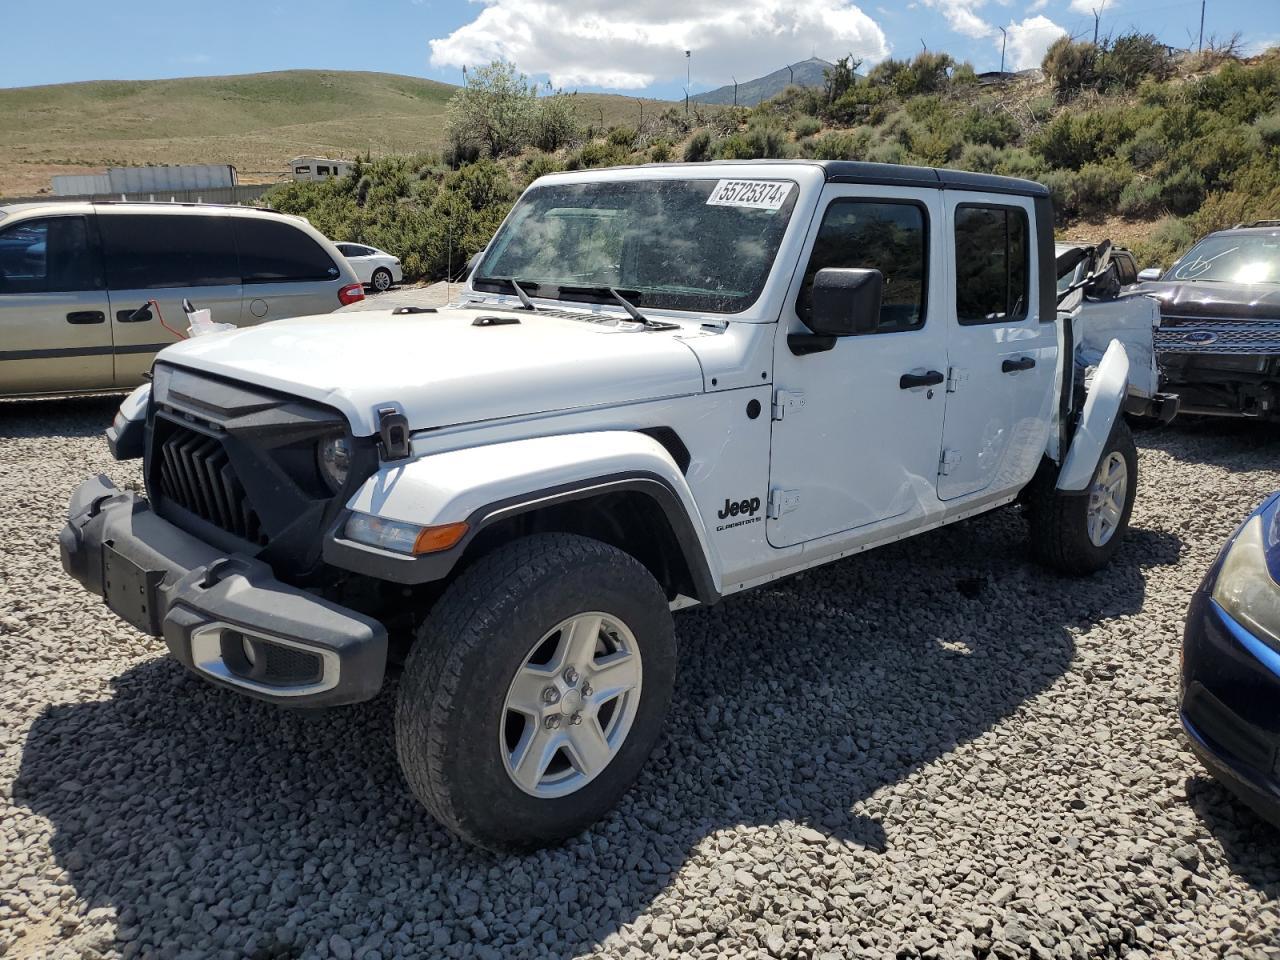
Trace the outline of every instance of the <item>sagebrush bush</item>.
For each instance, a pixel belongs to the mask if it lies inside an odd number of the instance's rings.
[[[706,130],[699,130],[690,139],[684,148],[683,159],[687,162],[702,162],[711,158],[711,144],[712,140],[710,132]]]
[[[1017,141],[1021,132],[1021,126],[1017,121],[1001,104],[973,106],[965,115],[960,127],[960,133],[964,140],[971,143],[988,144],[995,147],[1002,147]]]
[[[561,171],[565,169],[563,162],[552,154],[541,152],[536,152],[525,157],[522,163],[522,169],[526,184],[542,176]]]
[[[1096,58],[1095,67],[1099,84],[1106,88],[1128,90],[1136,88],[1140,82],[1149,78],[1161,82],[1173,75],[1173,62],[1167,47],[1153,35],[1134,32],[1123,35],[1106,44]]]
[[[1042,61],[1042,69],[1060,96],[1068,96],[1096,83],[1097,78],[1096,69],[1097,49],[1093,44],[1073,41],[1069,36],[1064,35],[1050,45]]]
[[[1135,178],[1128,183],[1121,192],[1118,204],[1118,212],[1123,216],[1131,218],[1149,218],[1161,212],[1163,208],[1161,183],[1157,180],[1142,178]]]
[[[1260,117],[1253,122],[1253,128],[1257,132],[1260,142],[1265,146],[1272,149],[1280,148],[1280,110]]]
[[[672,156],[672,146],[666,139],[660,139],[651,144],[649,151],[649,158],[652,162],[659,163],[668,162]]]
[[[822,128],[822,123],[817,117],[811,116],[801,116],[794,122],[793,129],[798,138],[810,137],[818,133]]]
[[[623,165],[630,162],[631,156],[629,149],[609,141],[594,140],[585,144],[569,157],[566,163],[566,169],[572,170]]]
[[[870,138],[864,128],[852,132],[830,133],[811,141],[808,155],[815,159],[826,160],[860,160],[865,158],[869,150]]]

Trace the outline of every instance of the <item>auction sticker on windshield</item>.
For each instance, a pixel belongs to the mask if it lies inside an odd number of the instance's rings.
[[[756,180],[720,179],[706,202],[707,205],[729,206],[768,210],[778,210],[786,200],[792,186],[790,182]]]

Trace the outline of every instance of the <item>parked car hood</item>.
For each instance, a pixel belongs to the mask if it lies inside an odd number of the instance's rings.
[[[1280,319],[1280,284],[1262,283],[1247,284],[1207,281],[1149,281],[1135,288],[1160,300],[1162,317],[1176,322],[1181,318],[1241,319]]]
[[[377,432],[377,409],[393,404],[405,413],[413,430],[600,405],[610,405],[698,393],[704,388],[701,366],[693,351],[675,336],[679,330],[657,331],[617,323],[613,315],[576,317],[486,309],[444,309],[436,313],[406,314],[372,311],[289,319],[183,341],[161,351],[158,360],[245,381],[323,402],[344,412],[358,436]],[[506,322],[477,325],[486,316]]]

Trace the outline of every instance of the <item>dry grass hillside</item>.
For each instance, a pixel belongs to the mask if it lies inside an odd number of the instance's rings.
[[[48,188],[53,174],[99,172],[112,164],[232,163],[246,182],[273,181],[280,176],[289,157],[311,153],[351,158],[358,152],[377,156],[440,150],[444,139],[445,107],[457,87],[425,79],[384,73],[299,70],[234,76],[147,81],[106,81],[0,89],[0,196],[31,195]],[[582,93],[574,98],[581,123],[607,126],[636,121],[640,107],[633,98]]]

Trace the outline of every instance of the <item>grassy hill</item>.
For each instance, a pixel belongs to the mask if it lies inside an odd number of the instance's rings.
[[[822,87],[824,83],[824,72],[833,65],[827,61],[815,57],[792,65],[790,69],[783,68],[762,77],[739,84],[737,90],[737,105],[747,107],[755,106],[782,93],[791,84],[806,87]],[[716,105],[734,105],[734,86],[727,85],[692,97],[695,102]]]
[[[443,141],[445,107],[457,87],[422,78],[371,72],[297,70],[235,76],[146,81],[105,81],[0,89],[0,196],[29,195],[48,187],[51,174],[100,171],[110,164],[233,163],[245,181],[272,181],[281,175],[289,158],[309,153],[347,157],[368,151],[375,156],[438,150]],[[638,121],[639,105],[633,98],[582,93],[575,98],[582,123],[609,126]]]

